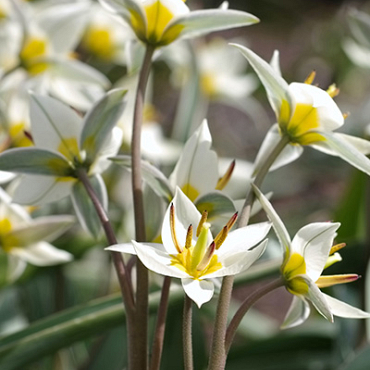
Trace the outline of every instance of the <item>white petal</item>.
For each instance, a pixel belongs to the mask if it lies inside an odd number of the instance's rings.
[[[214,293],[214,286],[213,282],[205,280],[196,280],[185,278],[182,281],[182,285],[186,294],[196,303],[199,308],[205,303],[211,300]]]
[[[183,152],[175,167],[175,168],[169,179],[173,187],[179,186],[187,196],[191,197],[191,193],[188,190],[187,186],[190,186],[195,189],[198,193],[197,195],[203,194],[215,189],[219,176],[218,172],[217,155],[211,148],[212,140],[206,119],[201,125],[189,139],[184,146]]]
[[[280,218],[266,197],[262,194],[260,190],[254,186],[253,187],[254,191],[263,208],[271,222],[277,236],[283,248],[284,254],[289,253],[291,245],[291,240],[287,230],[285,226]]]
[[[13,198],[14,202],[27,205],[28,204],[37,205],[48,204],[46,203],[57,201],[71,194],[72,185],[74,184],[75,180],[71,178],[71,181],[58,181],[58,179],[50,176],[28,175],[23,175],[19,180],[19,185],[16,187]]]
[[[4,171],[0,171],[0,184],[6,183],[10,181],[15,178],[16,174],[11,172]]]
[[[173,266],[171,266],[171,262],[172,258],[163,247],[162,245],[154,244],[149,244],[139,243],[132,241],[137,254],[142,263],[150,270],[162,275],[179,278],[185,278],[189,276],[188,274]]]
[[[357,137],[354,136],[341,133],[334,133],[334,136],[341,139],[345,141],[354,147],[361,153],[365,155],[369,155],[370,153],[370,141]]]
[[[308,318],[310,311],[309,305],[303,297],[294,296],[292,302],[286,315],[283,323],[280,329],[285,329],[294,327],[299,325],[303,323]]]
[[[261,168],[261,167],[265,162],[267,158],[280,140],[281,136],[278,130],[278,125],[274,124],[267,133],[257,155],[255,162],[254,173],[255,175]],[[298,145],[287,145],[282,151],[276,159],[270,168],[270,172],[292,162],[300,156],[303,152],[302,146]]]
[[[63,250],[58,249],[46,242],[38,242],[38,243],[31,245],[27,247],[19,248],[12,248],[10,253],[30,263],[37,266],[46,266],[69,262],[73,259],[73,256],[69,253]]]
[[[336,236],[336,231],[339,227],[341,223],[334,223],[327,222],[323,223],[312,223],[301,228],[294,237],[291,246],[291,253],[295,252],[303,256],[306,264],[306,273],[314,282],[318,279],[322,272],[329,256],[329,252],[333,244],[334,237]]]
[[[370,318],[370,313],[364,311],[354,307],[346,303],[332,297],[323,293],[324,296],[329,305],[333,315],[340,317],[349,318]]]
[[[13,255],[9,254],[8,255],[7,274],[7,278],[9,282],[13,282],[17,280],[23,273],[27,266],[27,262]]]
[[[226,253],[236,253],[248,250],[260,242],[265,238],[271,227],[271,222],[263,222],[260,223],[249,225],[235,230],[229,233],[225,241],[220,248],[217,253],[220,257]]]
[[[118,244],[112,245],[106,248],[105,249],[105,250],[118,252],[125,253],[129,254],[136,255],[136,251],[132,243],[121,243],[123,244]],[[152,244],[150,243],[146,243],[150,245]]]

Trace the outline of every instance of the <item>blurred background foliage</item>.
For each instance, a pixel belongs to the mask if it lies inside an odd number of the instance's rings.
[[[120,298],[114,295],[102,301],[96,299],[107,295],[112,278],[105,271],[110,271],[108,257],[103,251],[104,239],[99,244],[82,235],[72,245],[67,233],[56,245],[74,253],[76,261],[68,265],[55,268],[29,268],[29,274],[15,286],[4,288],[0,296],[0,327],[2,335],[44,318],[21,335],[0,339],[0,369],[61,370],[123,369],[125,336]],[[353,37],[347,20],[349,9],[354,8],[370,13],[370,1],[308,0],[229,0],[230,8],[248,11],[260,18],[261,23],[252,27],[228,31],[207,37],[221,36],[230,39],[240,39],[264,59],[269,60],[274,50],[279,49],[282,74],[288,82],[303,81],[313,69],[317,74],[315,82],[324,89],[335,81],[341,92],[336,101],[343,112],[348,112],[347,124],[348,132],[364,137],[370,118],[370,70],[354,65],[343,50],[344,39]],[[363,276],[358,282],[332,289],[335,296],[364,309],[366,297],[370,297],[370,279],[366,272],[370,250],[370,183],[368,178],[338,159],[307,149],[299,160],[269,175],[263,187],[274,192],[274,205],[293,235],[300,227],[309,222],[331,220],[343,222],[337,240],[348,244],[341,254],[344,261],[330,268],[332,273],[355,272]],[[282,288],[261,300],[243,321],[235,346],[230,354],[227,369],[270,370],[369,370],[370,350],[366,336],[365,321],[335,319],[335,324],[329,324],[314,311],[309,321],[297,328],[282,332],[278,328],[289,304],[290,297]],[[210,102],[208,117],[215,148],[219,155],[253,160],[268,128],[274,121],[273,113],[268,104],[264,90],[260,85],[254,95],[262,104],[270,121],[256,123],[240,111],[217,102]],[[155,73],[153,102],[158,110],[166,133],[170,135],[178,93],[171,84],[169,67],[162,60],[154,64]],[[169,311],[162,370],[182,370],[181,330],[182,295],[174,294]],[[205,369],[210,330],[216,304],[214,300],[199,311],[194,312],[194,348],[196,370]],[[88,59],[90,63],[108,73],[112,81],[118,80],[124,68],[118,66],[107,68],[103,63]],[[256,286],[252,274],[244,278],[250,285],[238,287],[235,292],[235,299],[242,299]],[[191,8],[213,8],[221,5],[219,0],[187,0]],[[35,353],[46,357],[35,362]]]

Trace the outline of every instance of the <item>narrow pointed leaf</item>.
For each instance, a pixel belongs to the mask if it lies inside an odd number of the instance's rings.
[[[71,175],[72,170],[68,162],[64,158],[57,154],[46,150],[34,148],[16,148],[3,152],[0,156],[0,170],[26,174],[33,174],[55,176],[65,177]]]

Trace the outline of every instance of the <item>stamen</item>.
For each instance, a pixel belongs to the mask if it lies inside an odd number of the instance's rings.
[[[31,132],[30,132],[26,130],[23,131],[23,132],[26,138],[27,137],[33,144],[34,142]]]
[[[228,228],[229,227],[225,226],[223,228],[217,235],[214,239],[214,242],[216,246],[216,249],[219,249],[225,240],[228,234]]]
[[[233,160],[226,171],[224,175],[220,178],[219,179],[215,188],[217,190],[222,190],[228,183],[230,179],[235,168],[235,160]]]
[[[337,85],[333,84],[332,85],[331,84],[327,90],[327,92],[331,98],[333,98],[340,94],[340,89],[335,86]]]
[[[228,229],[229,232],[234,225],[236,221],[238,216],[238,212],[236,212],[230,219],[227,223],[226,225]]]
[[[185,248],[188,249],[192,246],[193,229],[192,225],[191,224],[188,228],[186,238]]]
[[[210,262],[216,248],[216,245],[214,240],[209,246],[207,249],[205,254],[204,255],[204,256],[196,268],[199,271],[201,271],[206,268],[209,263]]]
[[[307,84],[311,85],[313,82],[316,76],[316,71],[313,70],[307,77],[304,82],[306,84]]]
[[[316,285],[320,288],[330,287],[330,286],[352,282],[357,280],[362,276],[355,274],[343,274],[341,275],[334,275],[320,276],[318,280],[316,281]]]
[[[177,249],[178,253],[182,253],[182,249],[179,244],[176,236],[175,227],[175,211],[173,203],[171,203],[170,210],[170,227],[172,239],[176,249]]]
[[[204,224],[207,221],[208,213],[205,209],[205,211],[203,211],[202,216],[197,228],[196,235],[198,238],[199,236],[201,231]]]
[[[331,248],[331,249],[329,253],[329,255],[331,255],[340,250],[346,246],[346,243],[340,243],[335,245]]]
[[[351,113],[346,112],[348,113],[343,113],[342,115],[344,119],[347,119],[350,114]]]

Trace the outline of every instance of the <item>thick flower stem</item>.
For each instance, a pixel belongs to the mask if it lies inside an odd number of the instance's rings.
[[[226,332],[225,343],[225,350],[226,354],[228,353],[230,348],[237,329],[244,316],[254,303],[267,294],[272,291],[284,285],[284,282],[282,278],[277,279],[272,281],[260,288],[256,290],[249,296],[245,299],[232,319],[228,327]]]
[[[185,294],[184,302],[183,321],[183,346],[184,366],[184,370],[194,370],[193,360],[192,337],[192,300]]]
[[[223,370],[225,367],[227,356],[227,352],[225,344],[225,340],[227,323],[227,317],[233,288],[234,276],[225,276],[223,279],[216,314],[209,364],[208,370]],[[280,140],[267,158],[264,164],[262,165],[253,182],[258,187],[259,187],[275,160],[289,142],[289,138],[282,136]],[[254,194],[251,187],[250,187],[242,210],[238,218],[238,228],[247,226],[250,217],[250,213],[254,199]]]
[[[163,349],[163,345],[167,312],[169,294],[171,282],[171,278],[165,275],[162,288],[161,297],[158,309],[156,326],[155,330],[153,343],[152,350],[152,355],[150,365],[150,370],[159,370]]]
[[[132,344],[134,336],[134,328],[133,324],[135,319],[135,305],[132,286],[128,277],[127,268],[122,257],[121,253],[115,252],[111,252],[111,255],[118,278],[126,311],[127,319],[127,324],[129,347],[128,353],[129,357],[129,362],[132,362],[132,355],[133,351]],[[84,169],[80,168],[77,172],[78,177],[84,186],[95,208],[106,235],[109,245],[117,244],[116,237],[111,224],[107,215],[89,180],[87,173]]]
[[[131,147],[132,167],[132,185],[134,209],[135,227],[136,241],[141,242],[146,241],[145,228],[144,207],[142,187],[141,162],[141,131],[143,116],[145,93],[151,65],[151,62],[155,47],[148,44],[146,50],[139,78],[134,111]],[[137,289],[136,302],[135,325],[134,362],[131,369],[138,370],[146,370],[148,366],[148,271],[141,262],[137,258]]]

